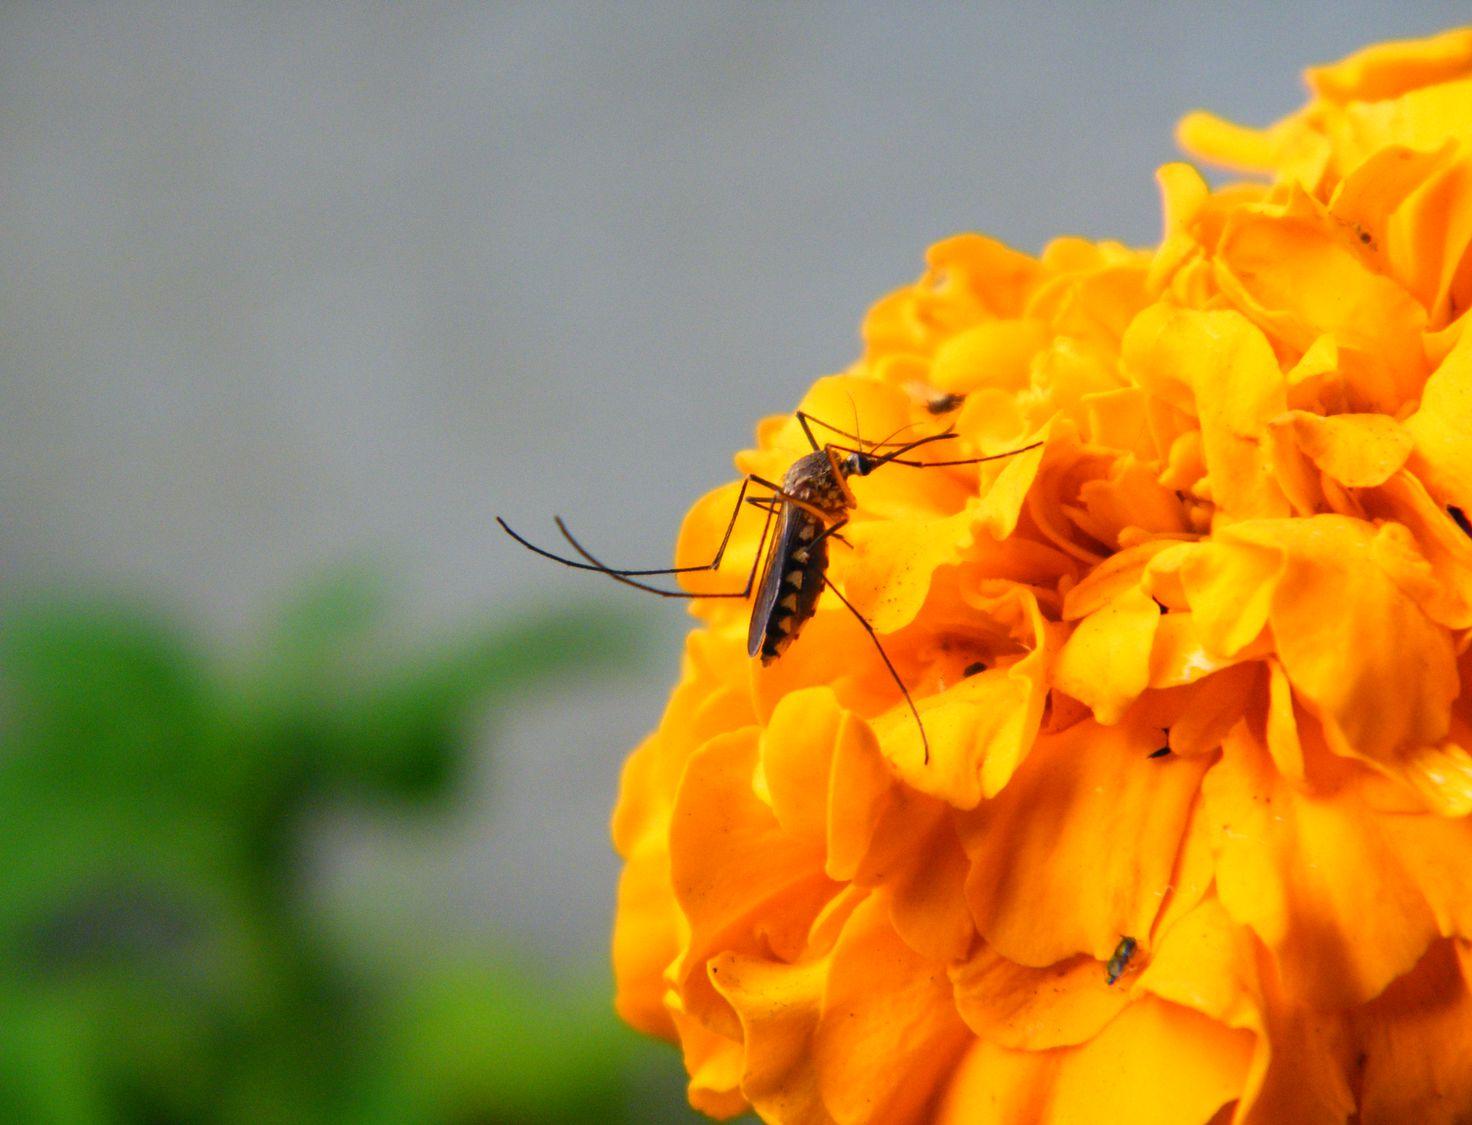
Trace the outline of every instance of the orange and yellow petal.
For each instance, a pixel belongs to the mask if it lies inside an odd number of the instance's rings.
[[[793,414],[763,419],[736,469],[775,481],[816,442],[847,450],[931,436],[911,460],[851,476],[848,524],[829,544],[828,591],[779,661],[747,658],[747,600],[697,597],[680,680],[660,724],[626,763],[612,833],[624,863],[613,939],[618,1011],[636,1028],[680,1042],[695,1108],[722,1118],[751,1108],[771,1122],[1454,1122],[1472,1112],[1472,691],[1472,210],[1472,29],[1381,45],[1310,71],[1308,105],[1263,130],[1190,114],[1179,135],[1195,154],[1257,174],[1261,181],[1215,187],[1185,163],[1159,170],[1163,236],[1153,249],[1060,237],[1032,256],[977,234],[933,246],[920,279],[877,302],[863,323],[863,353],[845,372],[817,380]],[[694,504],[675,549],[678,566],[722,565],[679,576],[689,593],[738,591],[761,560],[764,512],[738,503],[739,479]]]

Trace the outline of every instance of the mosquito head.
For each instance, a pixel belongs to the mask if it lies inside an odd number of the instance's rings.
[[[845,476],[866,476],[880,463],[879,459],[862,452],[855,451],[848,454],[841,464]]]

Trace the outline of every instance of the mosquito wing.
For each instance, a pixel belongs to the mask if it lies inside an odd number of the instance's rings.
[[[793,503],[783,508],[777,534],[767,558],[760,588],[754,602],[748,636],[748,655],[760,655],[763,665],[777,659],[796,638],[803,626],[813,615],[824,583],[827,555],[827,545],[823,520]]]
[[[752,604],[748,635],[748,657],[755,657],[762,649],[771,619],[779,597],[784,569],[783,562],[791,550],[796,534],[795,505],[787,504],[782,507],[777,530],[768,548],[759,585]]]

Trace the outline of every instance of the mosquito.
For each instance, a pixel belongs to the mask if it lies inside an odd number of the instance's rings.
[[[903,697],[919,729],[926,765],[930,755],[928,740],[914,700],[871,625],[827,575],[829,539],[847,543],[840,534],[857,502],[847,479],[867,475],[886,465],[928,468],[977,464],[1013,456],[1042,445],[1040,441],[1007,452],[980,457],[934,461],[916,460],[908,456],[923,446],[959,437],[949,430],[906,441],[870,442],[799,410],[795,416],[812,450],[795,460],[778,484],[753,473],[743,477],[728,523],[712,560],[706,564],[648,569],[613,568],[586,549],[558,515],[554,525],[581,559],[566,557],[530,542],[498,516],[496,520],[509,536],[530,551],[568,567],[598,572],[621,583],[669,599],[747,599],[756,587],[748,629],[748,655],[767,665],[781,657],[815,613],[822,590],[829,589],[866,632]],[[763,510],[765,519],[750,573],[740,591],[704,593],[665,589],[640,579],[714,571],[719,568],[744,504]],[[814,425],[857,444],[817,441]],[[768,490],[769,496],[746,495],[753,485]]]

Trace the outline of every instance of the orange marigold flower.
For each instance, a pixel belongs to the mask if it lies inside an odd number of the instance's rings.
[[[614,940],[619,1010],[635,1027],[680,1041],[695,1107],[721,1117],[749,1108],[774,1122],[1047,1121],[1430,1122],[1472,1117],[1472,350],[1472,31],[1371,48],[1309,74],[1310,104],[1266,131],[1188,116],[1181,137],[1200,156],[1269,174],[1268,182],[1213,190],[1186,164],[1161,168],[1165,234],[1154,251],[1061,238],[1035,259],[974,234],[934,246],[924,276],[870,310],[860,361],[811,388],[801,409],[869,435],[936,432],[936,395],[970,457],[1042,444],[1010,459],[939,469],[887,468],[851,482],[858,503],[828,573],[874,628],[921,712],[930,753],[883,662],[843,605],[826,594],[795,644],[768,667],[746,657],[745,603],[698,600],[681,682],[658,729],[628,760],[613,829],[624,866]],[[795,417],[767,419],[737,468],[775,479],[808,447]],[[682,564],[711,557],[736,490],[727,485],[694,506],[677,547]],[[745,572],[761,520],[738,523],[729,573]]]

